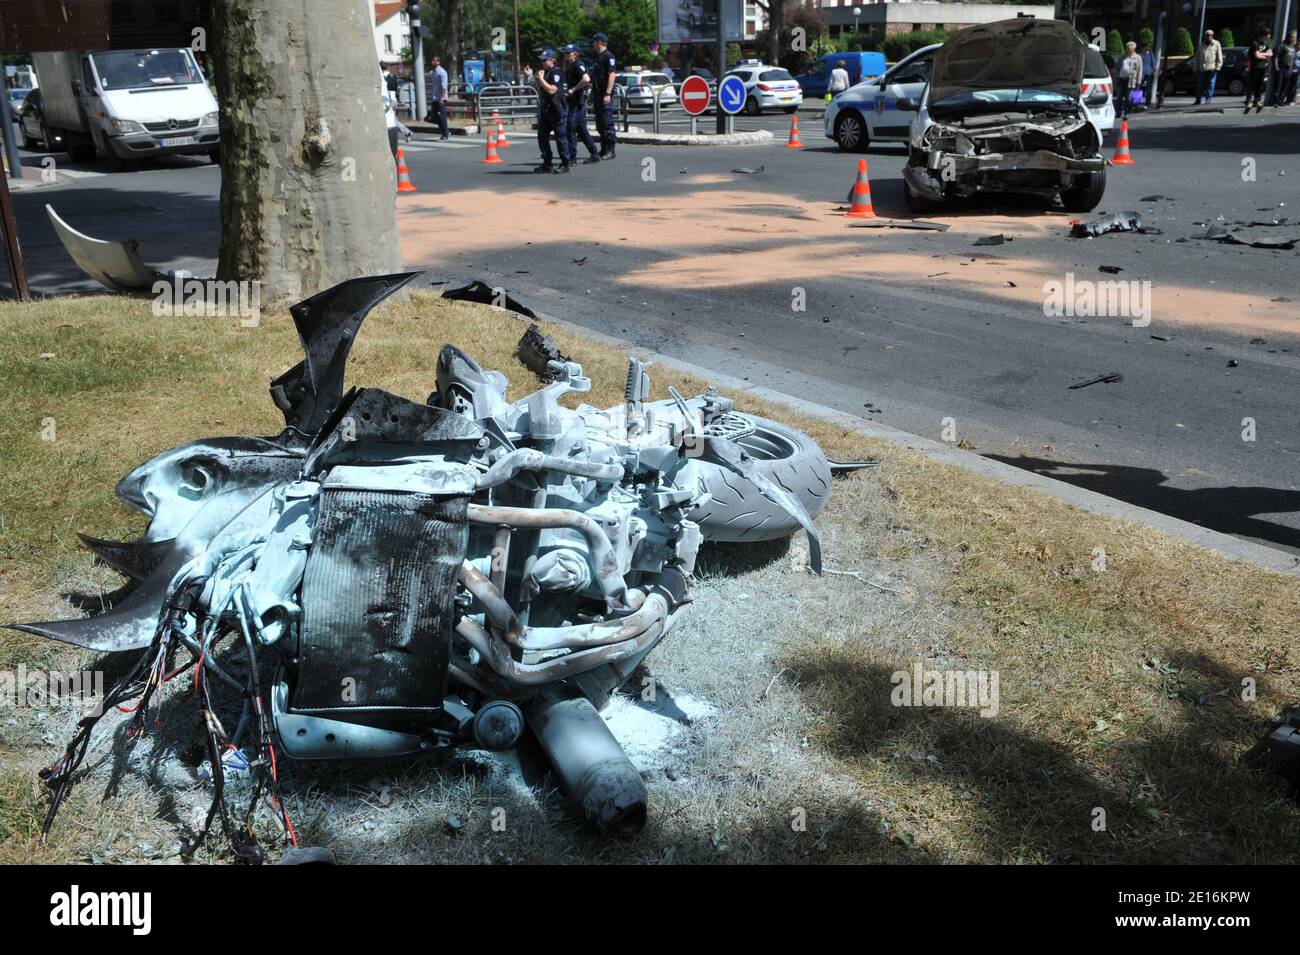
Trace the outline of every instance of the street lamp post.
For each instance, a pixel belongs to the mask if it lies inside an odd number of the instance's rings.
[[[859,20],[861,13],[861,7],[855,6],[852,11],[854,18],[854,32],[856,38],[859,32]]]

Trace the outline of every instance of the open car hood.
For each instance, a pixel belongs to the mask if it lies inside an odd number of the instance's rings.
[[[931,72],[929,101],[933,103],[961,94],[994,89],[1043,89],[1074,96],[1079,95],[1084,66],[1085,46],[1069,23],[1063,21],[1017,18],[968,27],[951,36],[934,55]]]

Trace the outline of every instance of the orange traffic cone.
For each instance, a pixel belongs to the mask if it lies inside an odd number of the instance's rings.
[[[857,175],[852,194],[851,209],[844,215],[848,217],[861,218],[876,218],[871,197],[867,163],[866,159],[860,159],[858,164]]]
[[[510,145],[507,140],[506,136],[506,132],[498,111],[494,111],[493,116],[493,120],[496,126],[497,150],[508,148]]]
[[[397,150],[397,155],[396,159],[397,167],[397,192],[414,192],[418,191],[410,178],[409,169],[406,164],[404,153],[403,149],[399,146]]]
[[[495,132],[489,126],[487,133],[486,148],[486,153],[485,158],[480,162],[483,164],[498,164],[504,162],[497,153],[495,136]]]
[[[799,138],[798,122],[797,115],[792,114],[792,121],[789,138],[785,148],[794,149],[802,149],[804,147]]]
[[[1113,165],[1131,165],[1136,163],[1130,155],[1130,146],[1127,120],[1122,120],[1121,129],[1117,140],[1114,154],[1111,161]]]

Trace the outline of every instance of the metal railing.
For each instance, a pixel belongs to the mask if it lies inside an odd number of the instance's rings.
[[[499,113],[504,123],[514,124],[522,122],[531,124],[536,121],[540,105],[540,99],[537,89],[530,85],[494,84],[483,84],[474,92],[473,102],[477,117],[489,117],[495,112]]]

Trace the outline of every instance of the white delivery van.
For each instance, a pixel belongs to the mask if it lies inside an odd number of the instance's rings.
[[[46,126],[62,132],[70,158],[77,161],[92,159],[97,152],[116,166],[126,160],[174,154],[200,154],[217,162],[219,142],[217,104],[190,49],[184,48],[122,51],[34,53],[32,59],[43,93]]]

